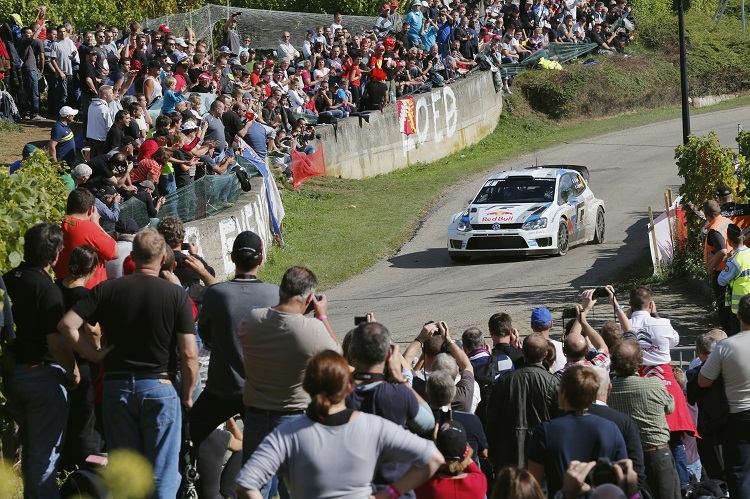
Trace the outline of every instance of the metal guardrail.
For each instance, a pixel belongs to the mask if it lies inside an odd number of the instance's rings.
[[[670,353],[672,360],[672,365],[686,370],[691,361],[696,357],[695,352],[695,346],[680,346],[678,347],[674,347],[670,349]]]

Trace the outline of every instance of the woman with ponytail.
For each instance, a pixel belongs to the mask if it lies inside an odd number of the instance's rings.
[[[75,354],[80,376],[80,383],[76,389],[69,392],[70,410],[64,444],[61,454],[61,468],[70,472],[84,466],[86,457],[101,452],[101,435],[95,430],[94,398],[93,381],[98,371],[98,365],[92,365],[85,359]],[[98,251],[88,244],[76,248],[72,251],[68,264],[68,276],[55,282],[62,292],[65,311],[69,310],[81,299],[88,295],[89,290],[84,286],[93,276],[98,264]],[[100,348],[100,333],[98,325],[85,324],[83,330],[95,348]]]
[[[380,417],[347,409],[344,398],[353,390],[352,374],[348,364],[339,353],[326,349],[312,357],[307,366],[302,385],[312,399],[305,414],[279,426],[267,436],[242,469],[238,477],[241,499],[262,499],[261,489],[269,479],[278,473],[284,478],[292,497],[303,497],[307,499],[328,498],[388,499],[395,498],[427,481],[443,463],[443,458],[432,442],[421,438],[395,424]],[[408,471],[386,489],[373,495],[371,480],[380,455],[385,452],[413,465]]]

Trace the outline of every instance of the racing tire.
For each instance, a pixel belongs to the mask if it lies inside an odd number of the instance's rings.
[[[449,257],[453,262],[458,263],[464,263],[469,261],[471,257],[470,255],[466,255],[453,252],[449,252]]]
[[[605,226],[604,211],[600,206],[597,212],[595,229],[593,241],[594,244],[601,244],[604,242],[605,232]]]
[[[562,220],[559,225],[557,237],[557,256],[564,256],[568,251],[570,242],[567,224],[565,220]]]

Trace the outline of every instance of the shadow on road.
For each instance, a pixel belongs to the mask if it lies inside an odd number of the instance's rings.
[[[510,263],[539,257],[509,256],[496,256],[472,257],[469,262],[455,263],[450,260],[446,247],[440,247],[438,248],[429,248],[425,250],[417,252],[404,254],[400,254],[388,260],[393,267],[408,269],[427,269],[450,268],[460,266],[469,266],[477,264],[498,263]]]

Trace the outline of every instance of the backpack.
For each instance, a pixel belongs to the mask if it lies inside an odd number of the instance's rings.
[[[474,367],[474,379],[479,386],[481,399],[475,413],[482,422],[483,426],[486,424],[486,405],[489,400],[492,389],[496,381],[503,375],[515,370],[514,364],[511,358],[505,354],[493,355],[490,356],[490,361],[482,365]]]

